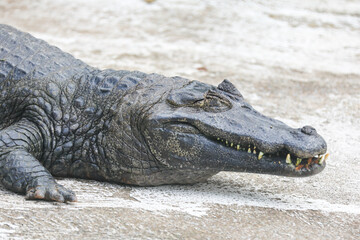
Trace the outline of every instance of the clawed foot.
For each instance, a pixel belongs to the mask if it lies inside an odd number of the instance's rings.
[[[78,200],[77,199],[74,192],[70,190],[67,189],[61,185],[55,182],[53,183],[49,183],[45,185],[39,185],[35,187],[29,188],[26,193],[26,199],[31,200],[43,200],[47,201],[66,202],[75,202]]]

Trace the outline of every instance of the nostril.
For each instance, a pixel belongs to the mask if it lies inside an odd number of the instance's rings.
[[[310,126],[305,126],[301,129],[301,133],[302,132],[308,135],[312,135],[316,133],[316,129]]]

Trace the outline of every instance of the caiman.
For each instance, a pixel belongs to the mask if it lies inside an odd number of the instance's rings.
[[[263,115],[253,108],[230,81],[225,79],[217,86],[179,77],[167,77],[157,74],[148,74],[137,71],[113,70],[102,70],[90,66],[44,41],[6,25],[0,25],[0,180],[6,189],[26,195],[26,199],[38,199],[63,202],[77,201],[75,194],[56,182],[55,177],[71,177],[142,186],[153,186],[165,184],[191,184],[203,181],[221,171],[245,172],[299,177],[313,175],[323,170],[326,164],[326,143],[313,127],[291,128],[282,122]]]

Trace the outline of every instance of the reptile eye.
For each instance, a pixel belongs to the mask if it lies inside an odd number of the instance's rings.
[[[204,99],[201,101],[200,105],[205,111],[212,112],[220,112],[225,111],[231,109],[232,105],[229,100],[215,92],[209,90],[206,94]]]

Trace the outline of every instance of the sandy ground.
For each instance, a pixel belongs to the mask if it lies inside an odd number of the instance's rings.
[[[294,127],[312,125],[328,141],[328,150],[331,155],[327,167],[322,173],[312,177],[300,179],[241,173],[221,173],[213,177],[206,183],[189,186],[166,186],[150,188],[133,187],[83,180],[59,179],[60,183],[76,191],[79,203],[71,204],[25,201],[23,197],[0,188],[0,239],[7,239],[248,239],[360,239],[360,233],[360,119],[360,1],[305,0],[301,1],[175,0],[157,0],[150,4],[140,0],[68,0],[14,1],[0,0],[0,22],[15,26],[55,45],[92,65],[102,68],[126,69],[161,73],[168,76],[178,75],[216,84],[227,78],[234,82],[245,97],[254,107],[265,114],[279,119]]]

